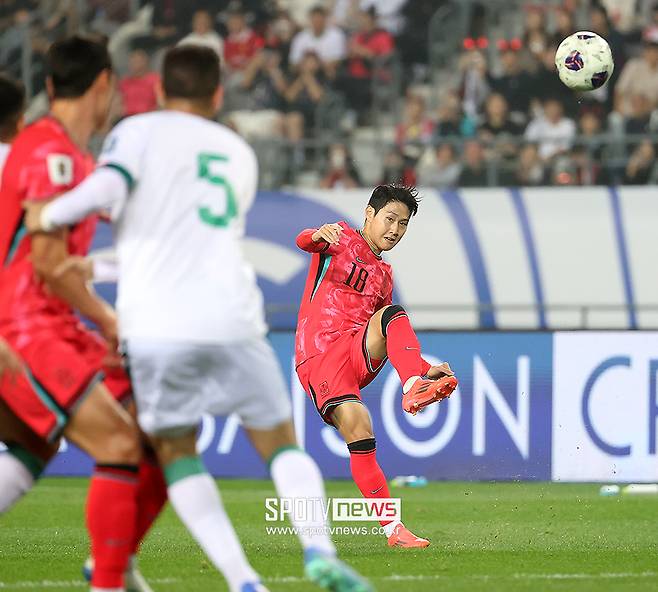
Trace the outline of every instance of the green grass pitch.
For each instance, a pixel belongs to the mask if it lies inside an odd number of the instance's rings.
[[[424,488],[391,490],[402,497],[403,520],[413,531],[433,541],[427,550],[388,549],[383,538],[369,536],[335,537],[340,555],[372,580],[378,591],[505,591],[633,591],[658,589],[658,497],[599,498],[598,486],[537,483],[434,483]],[[79,570],[86,555],[86,536],[83,524],[83,507],[87,484],[85,479],[44,479],[30,495],[0,520],[0,590],[85,590]],[[226,505],[251,560],[272,592],[301,592],[315,589],[302,579],[301,549],[292,535],[266,536],[263,498],[275,495],[270,482],[228,480],[219,482]],[[170,509],[166,509],[142,547],[141,568],[157,592],[199,592],[227,590],[222,578],[212,569]],[[356,487],[347,482],[328,483],[328,495],[335,497],[357,497]]]

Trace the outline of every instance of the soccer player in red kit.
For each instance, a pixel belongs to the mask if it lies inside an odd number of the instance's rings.
[[[97,461],[89,490],[86,514],[94,563],[92,590],[124,591],[124,574],[131,556],[165,499],[153,487],[160,470],[146,467],[142,460],[142,449],[137,424],[117,401],[130,395],[131,385],[116,353],[117,327],[114,311],[92,291],[77,273],[59,275],[55,270],[71,255],[85,255],[95,232],[96,217],[90,217],[68,229],[49,234],[28,235],[23,225],[23,202],[50,199],[80,183],[95,167],[87,148],[91,135],[104,127],[115,83],[109,55],[103,43],[77,36],[54,43],[47,55],[47,86],[51,100],[50,114],[24,129],[14,141],[4,167],[0,192],[0,334],[21,358],[25,367],[19,378],[6,373],[0,380],[0,398],[23,424],[44,440],[54,442],[63,434]],[[74,311],[95,322],[104,338],[81,325]],[[21,456],[27,465],[33,460],[27,450]],[[0,487],[4,486],[6,475],[1,476]]]
[[[426,406],[449,396],[457,386],[457,380],[448,364],[433,366],[422,358],[417,337],[403,308],[392,303],[393,282],[391,268],[381,257],[381,253],[391,249],[404,237],[410,218],[417,213],[418,201],[416,189],[392,185],[375,187],[365,212],[365,222],[362,230],[351,229],[345,222],[305,230],[297,236],[297,246],[313,255],[300,308],[296,336],[296,368],[299,379],[324,421],[338,430],[348,446],[353,479],[364,496],[370,498],[390,498],[386,479],[376,460],[376,444],[369,414],[361,400],[360,390],[373,380],[388,358],[398,373],[403,387],[403,409],[413,414]],[[430,541],[413,535],[401,522],[382,522],[390,546],[426,547]]]

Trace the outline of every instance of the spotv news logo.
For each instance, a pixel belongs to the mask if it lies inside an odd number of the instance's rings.
[[[321,520],[334,522],[365,521],[401,521],[401,498],[376,498],[372,499],[354,498],[289,498],[265,498],[265,520],[269,522],[284,521],[288,519],[295,521],[317,521]]]

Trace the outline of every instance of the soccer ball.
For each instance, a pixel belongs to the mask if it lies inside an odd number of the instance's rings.
[[[556,52],[555,61],[560,80],[570,89],[578,91],[589,91],[603,86],[613,73],[614,63],[610,47],[604,39],[595,33],[587,31],[579,31],[569,36],[561,42]]]

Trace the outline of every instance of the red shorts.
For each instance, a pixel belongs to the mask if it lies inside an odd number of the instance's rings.
[[[21,375],[14,377],[7,375],[0,378],[0,397],[23,422],[39,436],[49,441],[54,441],[60,436],[70,416],[96,383],[102,380],[112,395],[120,402],[132,393],[130,381],[125,370],[120,367],[105,367],[104,360],[108,352],[105,343],[100,336],[81,325],[73,325],[55,330],[45,329],[33,334],[7,335],[7,341],[21,357],[26,367]]]
[[[297,367],[297,373],[303,387],[312,400],[316,408],[325,422],[332,426],[331,415],[334,408],[344,402],[353,401],[361,402],[360,389],[372,382],[386,362],[386,358],[382,360],[372,360],[366,347],[367,329],[369,325],[365,324],[357,332],[344,334],[329,346],[326,352],[315,356],[305,361]]]

